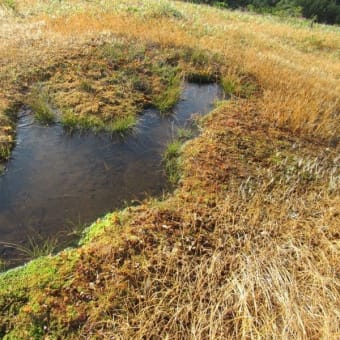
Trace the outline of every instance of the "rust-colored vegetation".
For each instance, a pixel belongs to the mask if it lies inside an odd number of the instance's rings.
[[[339,335],[339,225],[340,203],[339,114],[340,40],[339,29],[316,25],[312,31],[306,21],[280,22],[273,18],[173,2],[106,1],[94,2],[71,1],[50,5],[42,1],[21,1],[14,12],[8,9],[0,26],[1,34],[1,80],[2,84],[0,129],[2,138],[14,139],[14,121],[8,112],[18,102],[25,102],[25,91],[38,82],[43,84],[53,103],[64,115],[71,110],[78,126],[80,117],[94,117],[104,122],[120,115],[135,115],[143,105],[154,104],[169,84],[176,84],[177,76],[203,82],[212,80],[220,82],[232,99],[218,103],[216,109],[201,121],[202,132],[199,137],[173,150],[179,158],[180,174],[176,190],[162,201],[148,200],[139,206],[112,213],[94,223],[85,233],[78,249],[66,250],[58,255],[38,259],[21,268],[2,274],[0,278],[0,334],[9,338],[169,338],[173,339],[242,338],[335,338]],[[110,51],[113,41],[123,43],[124,48]],[[163,83],[163,72],[170,72],[172,81]],[[129,49],[129,43],[139,48]],[[124,52],[119,56],[110,53]]]

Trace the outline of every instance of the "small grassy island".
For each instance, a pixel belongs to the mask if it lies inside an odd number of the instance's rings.
[[[145,338],[194,339],[258,338],[335,339],[340,335],[340,293],[339,289],[340,243],[340,27],[319,24],[300,18],[275,17],[177,1],[98,0],[86,1],[0,0],[0,172],[15,146],[18,112],[21,107],[29,108],[40,125],[60,124],[69,132],[87,130],[123,135],[133,129],[143,108],[156,107],[164,115],[179,101],[183,82],[219,83],[227,99],[216,102],[214,110],[197,122],[201,134],[188,141],[174,140],[164,152],[165,168],[175,189],[161,199],[151,198],[100,217],[83,232],[78,246],[37,258],[20,267],[0,273],[0,337],[6,339],[135,339]]]

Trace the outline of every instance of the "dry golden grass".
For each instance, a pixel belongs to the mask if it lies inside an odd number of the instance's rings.
[[[43,2],[35,1],[31,2],[23,1],[18,8],[25,14],[36,2],[36,16],[22,19],[8,16],[1,25],[1,58],[12,70],[24,64],[43,65],[53,57],[70,48],[76,49],[86,42],[102,40],[109,36],[116,35],[159,43],[165,46],[181,46],[204,47],[222,54],[232,65],[254,75],[264,88],[263,106],[261,110],[264,116],[282,126],[291,128],[295,131],[331,138],[339,134],[339,89],[340,66],[339,60],[340,38],[338,29],[327,29],[321,26],[311,30],[308,25],[290,25],[252,15],[228,12],[185,4],[175,4],[184,15],[184,19],[148,16],[150,5],[143,5],[134,1],[102,1],[87,4],[77,1],[72,1],[67,4],[61,3],[59,10],[61,15],[47,15]],[[126,11],[124,4],[140,9],[141,15],[134,15]],[[87,12],[78,13],[80,7]],[[56,4],[52,9],[57,9]]]
[[[125,338],[152,335],[161,337],[202,339],[212,338],[336,338],[339,333],[339,282],[337,278],[339,247],[339,200],[338,183],[334,185],[334,170],[339,171],[338,165],[334,165],[332,151],[319,160],[317,155],[323,147],[301,141],[274,129],[266,127],[256,114],[257,107],[246,107],[246,103],[226,107],[215,112],[206,126],[204,135],[186,147],[184,157],[185,175],[177,195],[160,208],[146,210],[153,218],[151,226],[147,225],[139,234],[146,233],[150,227],[158,231],[166,226],[162,240],[157,242],[159,250],[150,256],[150,268],[143,282],[136,290],[136,294],[145,294],[131,310],[109,328],[107,335],[111,332],[123,333]],[[135,224],[139,235],[137,226],[146,224],[142,217]],[[129,303],[125,300],[123,311],[129,310]]]
[[[89,233],[93,236],[82,247],[47,260],[41,271],[10,273],[0,278],[1,334],[9,333],[13,338],[43,337],[80,338],[138,338],[204,339],[208,338],[335,339],[340,336],[340,244],[339,240],[340,192],[339,144],[340,40],[339,29],[317,26],[311,30],[308,25],[298,21],[288,23],[269,18],[182,3],[150,2],[146,5],[136,1],[103,1],[87,3],[73,1],[53,7],[54,15],[48,14],[44,1],[21,1],[18,11],[25,14],[31,8],[35,16],[23,17],[7,16],[1,23],[0,31],[1,79],[6,86],[3,103],[18,98],[16,79],[29,78],[27,70],[53,64],[58,58],[67,56],[89,43],[96,46],[115,36],[179,48],[203,48],[218,53],[228,67],[222,76],[229,78],[254,78],[262,91],[250,99],[236,99],[219,107],[204,120],[202,135],[184,146],[181,158],[183,173],[178,189],[163,202],[154,201],[108,216],[106,222],[98,221]],[[162,4],[176,8],[183,17],[165,15],[160,9]],[[53,274],[46,274],[45,268],[58,263]],[[17,280],[24,277],[25,283],[18,285]],[[79,7],[87,10],[79,13]]]

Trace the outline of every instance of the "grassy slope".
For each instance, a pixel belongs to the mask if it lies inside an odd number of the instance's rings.
[[[176,338],[252,337],[335,338],[339,333],[339,229],[339,115],[340,37],[338,28],[319,26],[311,30],[305,22],[279,22],[275,19],[180,3],[154,2],[141,6],[133,1],[98,1],[84,4],[78,1],[49,5],[41,1],[22,1],[18,11],[27,15],[28,11],[35,12],[29,17],[7,17],[0,29],[11,34],[1,35],[2,81],[12,89],[18,72],[24,66],[30,70],[43,64],[47,56],[77,50],[100,35],[109,40],[113,35],[179,49],[203,47],[220,55],[224,64],[229,66],[222,75],[223,82],[243,96],[245,87],[237,85],[255,81],[262,90],[250,98],[233,100],[220,106],[201,123],[204,129],[200,137],[185,145],[181,153],[182,178],[175,193],[162,202],[149,201],[142,205],[112,214],[94,224],[85,237],[79,249],[67,251],[56,257],[41,259],[21,269],[3,274],[0,279],[1,332],[11,338],[41,337],[45,334],[69,338],[83,336],[93,338],[158,336]],[[35,48],[22,51],[22,45],[28,43],[27,30]],[[4,108],[10,100],[11,94],[6,92],[1,102]],[[79,8],[87,7],[86,12],[79,12]]]

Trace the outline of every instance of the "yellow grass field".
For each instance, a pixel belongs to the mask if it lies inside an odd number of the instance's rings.
[[[150,55],[157,49],[157,58],[179,51],[181,55],[190,50],[190,61],[182,65],[184,76],[195,67],[201,72],[218,72],[218,80],[225,89],[232,88],[230,100],[222,102],[200,122],[202,134],[181,147],[176,163],[180,176],[176,190],[159,201],[151,199],[136,207],[129,207],[97,220],[85,233],[78,248],[34,260],[25,266],[0,274],[0,336],[9,339],[141,339],[224,339],[228,338],[247,339],[336,339],[340,337],[340,114],[340,28],[316,24],[312,29],[306,20],[275,18],[181,2],[163,1],[61,1],[18,0],[13,11],[3,0],[0,10],[0,158],[8,158],[15,141],[15,113],[18,106],[27,102],[28,93],[39,83],[48,81],[55,94],[54,99],[63,106],[66,79],[60,73],[60,65],[75,60],[106,44],[119,41],[129,44],[148,46]],[[164,89],[156,76],[151,80],[157,95]],[[127,95],[127,111],[135,110],[135,98]],[[201,59],[203,52],[210,56],[205,62],[194,60],[196,50]],[[101,96],[108,90],[95,83]],[[66,105],[73,105],[70,98]]]

